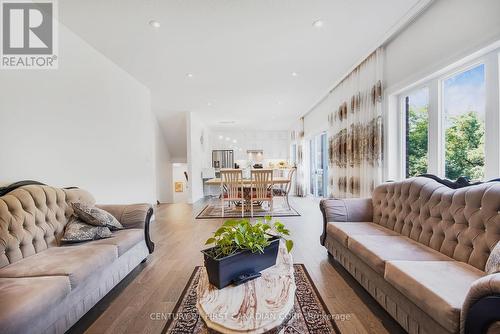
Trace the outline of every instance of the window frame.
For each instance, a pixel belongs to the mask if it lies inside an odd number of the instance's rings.
[[[429,166],[430,158],[429,154],[430,146],[430,106],[430,88],[426,82],[411,88],[398,95],[399,107],[399,112],[401,121],[400,125],[402,138],[402,154],[403,152],[402,161],[402,173],[403,178],[408,178],[407,174],[408,168],[407,164],[408,156],[408,149],[407,145],[408,135],[407,121],[406,98],[413,93],[427,88],[428,90],[429,101],[428,112],[428,120],[429,124],[428,133],[428,142],[427,147],[428,163],[427,161],[428,166],[427,173],[429,173]]]
[[[439,105],[440,129],[440,143],[439,143],[441,152],[439,162],[440,177],[446,178],[446,136],[445,121],[444,95],[445,97],[444,83],[449,79],[483,65],[485,77],[486,77],[487,68],[487,63],[485,57],[483,56],[471,61],[462,66],[460,66],[453,70],[443,75],[439,78],[439,92],[440,96]],[[485,119],[485,161],[487,155],[486,146],[486,117]],[[485,118],[487,109],[486,102],[486,78],[485,79]],[[486,160],[485,162],[484,171],[484,177],[482,181],[486,178]]]
[[[429,119],[428,138],[428,173],[444,178],[446,162],[445,157],[444,86],[445,80],[484,64],[485,82],[485,153],[484,180],[496,178],[500,176],[500,136],[500,94],[499,90],[500,84],[500,48],[495,48],[465,61],[461,61],[400,90],[392,95],[396,100],[399,129],[398,133],[401,158],[398,160],[399,165],[396,169],[400,179],[406,178],[407,159],[406,136],[406,117],[405,98],[415,92],[426,87],[429,89],[429,104],[428,115]]]

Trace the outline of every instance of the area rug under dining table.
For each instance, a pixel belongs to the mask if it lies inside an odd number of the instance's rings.
[[[241,218],[241,207],[234,205],[230,208],[226,206],[224,210],[224,217],[222,217],[222,206],[219,200],[215,200],[205,206],[196,217],[196,219],[226,218]],[[301,216],[293,207],[288,208],[286,204],[276,203],[275,204],[272,211],[269,210],[260,206],[254,206],[254,217],[263,217],[267,216],[278,217],[286,217]],[[251,212],[245,208],[244,217],[251,217]]]
[[[281,333],[314,334],[318,333],[325,334],[334,333],[341,334],[334,320],[335,318],[328,310],[303,264],[294,264],[294,275],[296,284],[295,301],[294,307],[286,322],[282,325],[267,333],[274,334]],[[175,334],[192,334],[190,333],[210,334],[215,333],[206,326],[203,320],[199,315],[196,307],[197,295],[197,287],[199,280],[202,267],[198,266],[194,270],[171,315],[162,333]]]

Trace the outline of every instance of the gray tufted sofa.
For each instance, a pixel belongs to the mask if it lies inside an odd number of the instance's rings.
[[[87,192],[80,189],[62,189],[41,185],[26,185],[15,189],[0,197],[0,333],[63,333],[69,328],[153,251],[154,245],[149,238],[149,221],[153,212],[151,205],[146,204],[99,206],[114,215],[126,229],[113,232],[112,238],[62,246],[59,241],[72,211],[70,201],[81,201],[94,205],[94,198]]]
[[[383,184],[375,189],[372,198],[358,199],[328,199],[321,201],[320,208],[324,217],[324,230],[321,241],[333,258],[344,266],[353,276],[405,330],[413,334],[466,333],[500,333],[500,274],[486,275],[484,268],[490,252],[500,239],[500,182],[493,182],[454,190],[430,178],[418,177],[399,182]]]

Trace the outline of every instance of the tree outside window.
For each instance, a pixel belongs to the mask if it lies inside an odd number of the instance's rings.
[[[445,152],[445,174],[447,179],[456,180],[459,176],[464,176],[472,180],[482,180],[484,176],[485,136],[485,82],[484,65],[478,66],[449,78],[444,81],[443,89],[444,97]]]
[[[429,121],[428,117],[429,95],[428,87],[412,92],[412,93],[405,97],[406,123],[406,177],[412,177],[427,173],[428,165],[428,129]]]

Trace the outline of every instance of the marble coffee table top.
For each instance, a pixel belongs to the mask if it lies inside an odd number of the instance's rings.
[[[293,309],[296,286],[295,284],[293,263],[291,255],[287,253],[285,246],[281,242],[278,254],[276,265],[261,272],[263,276],[238,286],[231,285],[219,290],[209,283],[206,270],[203,266],[198,286],[197,297],[197,310],[209,328],[222,333],[247,333],[258,334],[263,333],[281,325]]]

